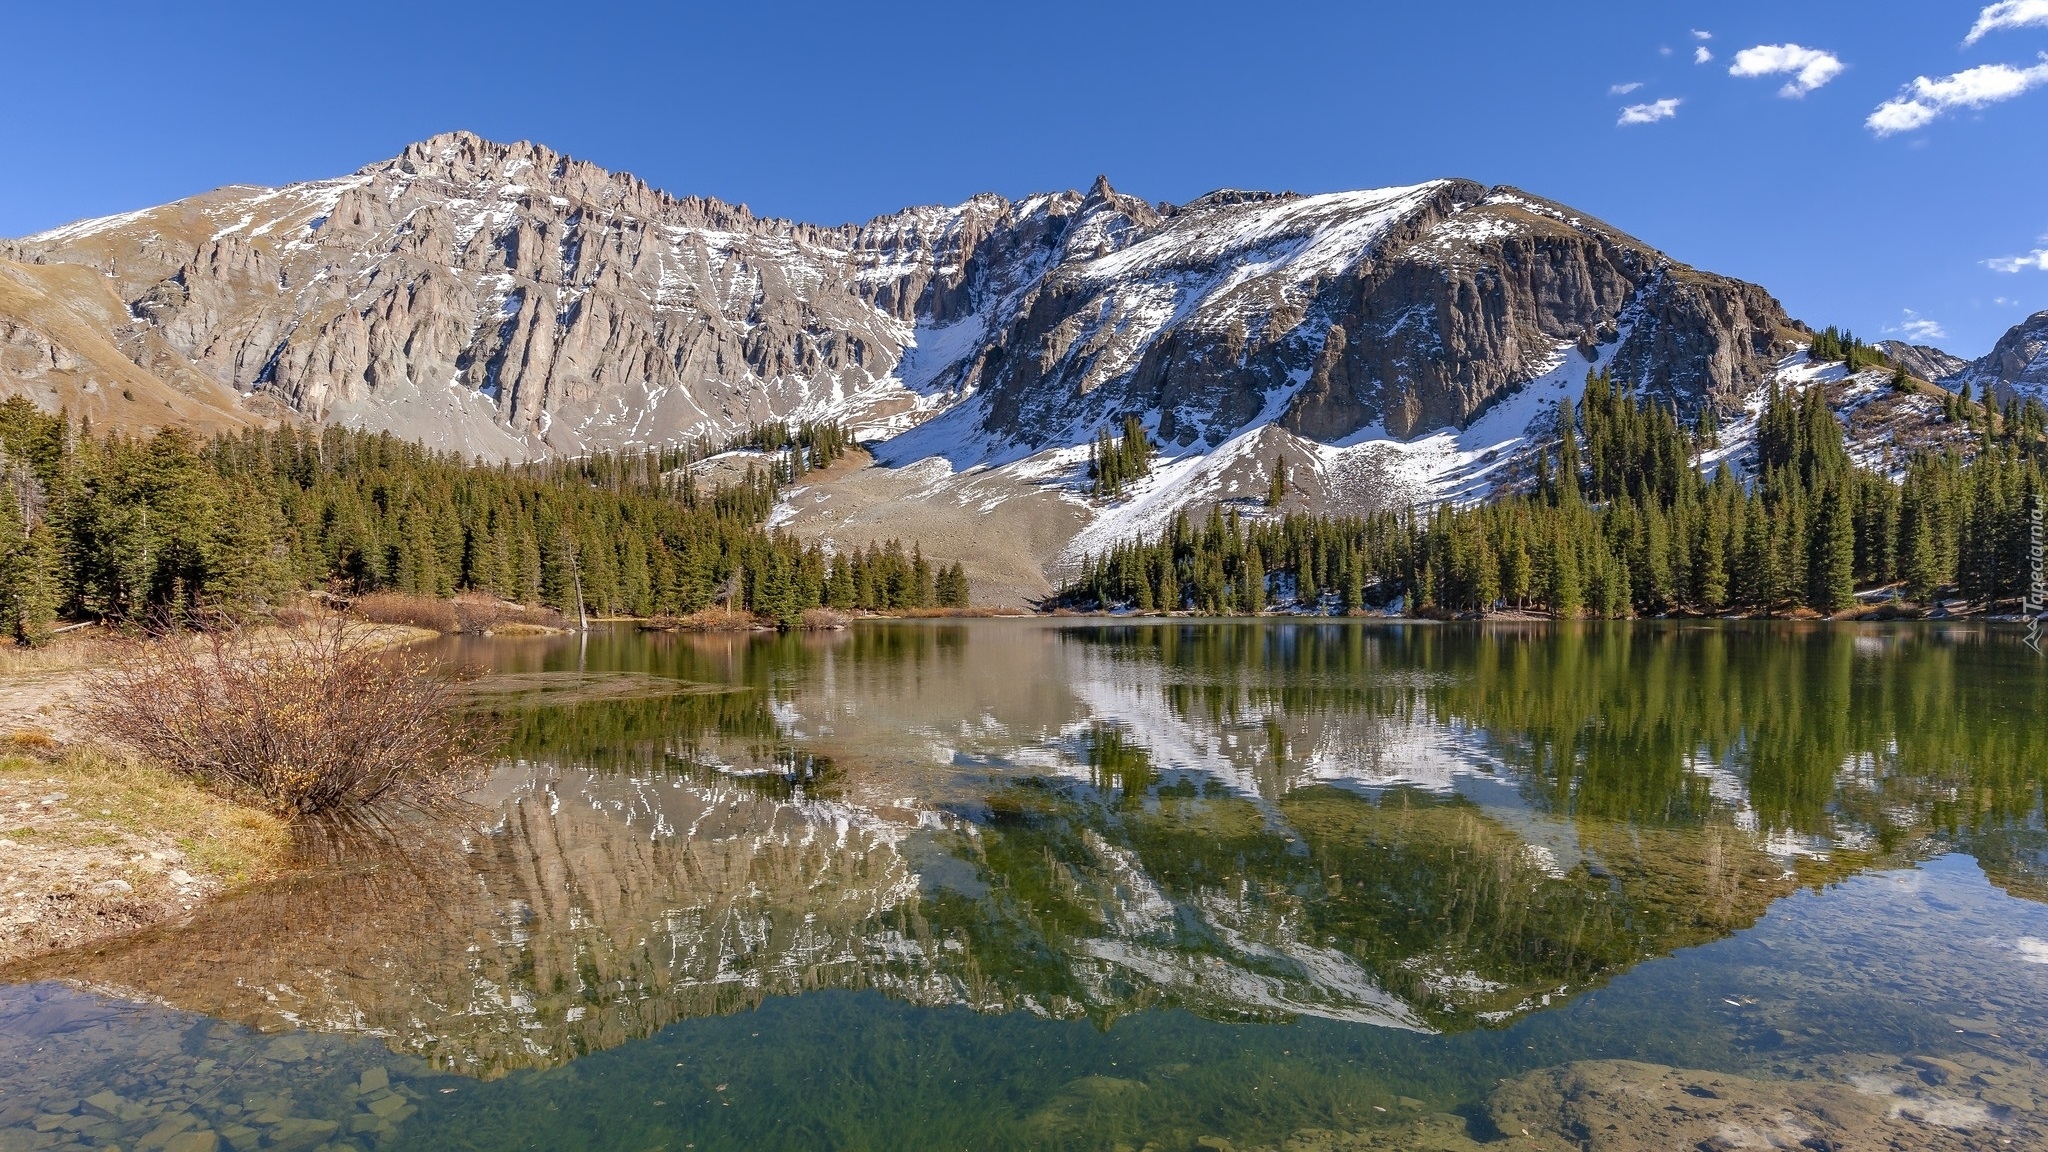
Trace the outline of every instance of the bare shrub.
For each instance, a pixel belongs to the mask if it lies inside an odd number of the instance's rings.
[[[87,729],[212,789],[294,820],[387,800],[421,806],[456,796],[483,766],[489,732],[463,721],[456,680],[423,655],[381,648],[370,631],[339,616],[325,615],[260,633],[173,634],[134,642],[88,684],[82,714]]]
[[[431,597],[400,593],[375,593],[359,597],[350,604],[351,612],[373,623],[406,625],[446,633],[455,633],[461,629],[457,611],[449,602]]]
[[[846,614],[830,608],[817,607],[804,610],[801,616],[801,627],[806,630],[838,630],[847,627],[848,619]]]
[[[643,622],[641,628],[648,631],[723,632],[753,631],[771,626],[750,612],[718,606],[710,606],[681,617],[656,617]]]
[[[565,626],[561,614],[551,609],[530,607],[486,597],[458,596],[451,605],[461,632],[476,634],[496,633],[511,634],[527,632],[560,630]]]

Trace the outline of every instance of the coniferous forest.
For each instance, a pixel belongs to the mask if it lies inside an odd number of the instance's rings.
[[[1127,485],[1149,474],[1156,449],[1137,416],[1127,416],[1123,423],[1123,436],[1115,437],[1106,429],[1100,430],[1092,444],[1088,473],[1091,495],[1114,498],[1120,496]]]
[[[732,486],[701,493],[689,474],[690,450],[608,454],[536,465],[481,465],[391,437],[334,428],[255,431],[207,440],[173,429],[142,439],[98,435],[14,398],[0,405],[0,627],[20,640],[37,641],[61,618],[154,621],[209,612],[238,616],[264,611],[301,590],[335,587],[348,592],[394,591],[441,597],[465,590],[590,615],[682,615],[719,603],[788,624],[812,607],[878,611],[966,605],[967,582],[959,566],[939,567],[894,540],[829,558],[819,547],[762,529],[782,482],[838,457],[851,443],[838,428],[755,429],[748,445],[773,453],[773,465]]]
[[[2044,493],[2044,413],[2038,403],[2003,410],[1950,397],[1948,418],[1969,430],[1968,445],[1915,455],[1899,480],[1853,464],[1821,388],[1794,395],[1772,387],[1759,425],[1755,474],[1745,484],[1723,467],[1707,478],[1694,462],[1715,436],[1711,428],[1689,429],[1671,408],[1618,390],[1606,375],[1589,375],[1581,405],[1561,404],[1555,443],[1536,457],[1533,481],[1487,505],[1378,513],[1362,517],[1246,516],[1218,505],[1202,519],[1179,514],[1158,539],[1129,541],[1090,558],[1058,597],[1063,606],[1233,614],[1283,607],[1346,612],[1399,604],[1414,613],[1464,614],[1519,608],[1567,618],[1695,613],[1836,614],[1853,607],[1857,590],[1895,586],[1923,606],[1946,594],[1986,606],[2019,599],[2027,582],[2028,517]]]

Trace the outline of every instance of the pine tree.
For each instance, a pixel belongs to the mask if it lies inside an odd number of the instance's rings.
[[[1927,517],[1917,517],[1908,533],[1905,566],[1908,595],[1916,602],[1928,605],[1944,581],[1935,544],[1932,524]]]
[[[1573,405],[1569,398],[1562,398],[1558,403],[1557,424],[1560,439],[1558,473],[1559,502],[1567,504],[1577,503],[1580,498],[1581,463],[1576,436]]]
[[[1285,501],[1288,488],[1288,472],[1287,465],[1283,457],[1276,456],[1271,469],[1270,480],[1265,502],[1267,508],[1279,508]]]
[[[1854,582],[1855,537],[1852,512],[1844,481],[1836,481],[1823,490],[1813,533],[1812,587],[1807,602],[1824,615],[1836,615],[1854,604]]]
[[[1583,583],[1575,550],[1561,530],[1551,546],[1551,560],[1545,598],[1554,616],[1563,619],[1577,619],[1583,608]]]
[[[1699,522],[1699,534],[1695,548],[1694,579],[1694,596],[1700,607],[1711,612],[1718,612],[1726,606],[1729,596],[1730,584],[1727,566],[1727,544],[1729,529],[1726,513],[1727,501],[1725,495],[1718,491],[1710,500]]]

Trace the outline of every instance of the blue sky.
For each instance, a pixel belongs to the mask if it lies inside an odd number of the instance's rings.
[[[5,18],[10,50],[0,77],[0,236],[172,199],[226,183],[277,183],[341,174],[447,128],[539,141],[672,190],[745,202],[759,212],[831,224],[991,190],[1010,195],[1085,185],[1100,171],[1124,192],[1179,202],[1224,186],[1323,191],[1459,176],[1519,186],[1597,215],[1692,264],[1762,283],[1810,323],[1848,325],[1868,339],[1912,333],[1972,356],[2048,297],[2048,0],[1785,3],[1132,3],[1043,0],[1029,5],[736,3],[414,4],[35,4],[11,0]]]

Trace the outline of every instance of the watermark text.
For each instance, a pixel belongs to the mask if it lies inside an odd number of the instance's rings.
[[[2028,620],[2028,629],[2025,643],[2041,655],[2042,614],[2048,611],[2048,566],[2044,566],[2044,516],[2042,503],[2043,497],[2037,496],[2032,511],[2030,530],[2030,544],[2031,578],[2025,600],[2024,610]]]

